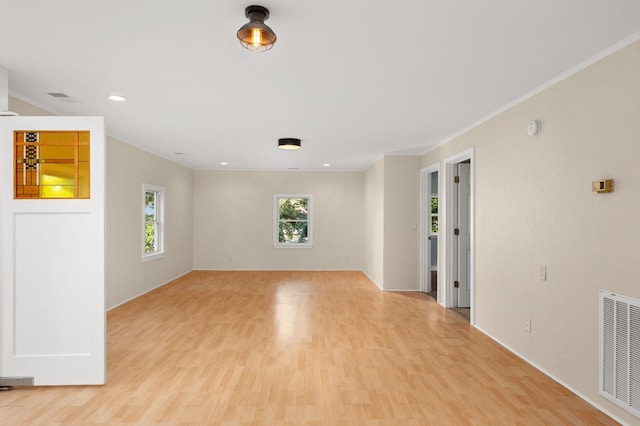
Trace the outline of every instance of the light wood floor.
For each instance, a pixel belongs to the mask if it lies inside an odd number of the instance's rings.
[[[19,388],[0,394],[0,424],[128,424],[321,425],[547,425],[612,424],[616,423],[473,328],[461,317],[440,307],[426,294],[381,292],[360,272],[210,272],[196,271],[108,313],[108,385],[96,387]]]

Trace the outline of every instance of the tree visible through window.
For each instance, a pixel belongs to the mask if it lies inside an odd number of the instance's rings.
[[[279,246],[305,246],[307,247],[311,245],[311,195],[300,196],[294,195],[276,195],[275,199],[277,223],[277,239],[274,243]]]
[[[143,260],[150,260],[163,254],[163,218],[164,188],[154,186],[145,184],[143,185],[144,203],[144,223]]]
[[[432,196],[431,199],[431,233],[433,234],[437,234],[438,232],[438,197],[436,196]]]
[[[158,226],[156,205],[157,201],[157,192],[147,191],[145,194],[145,253],[153,253],[157,251],[157,237],[158,233],[157,230]]]

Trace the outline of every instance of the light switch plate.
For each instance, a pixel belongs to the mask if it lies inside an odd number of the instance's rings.
[[[538,275],[539,280],[544,281],[546,281],[547,277],[547,269],[546,265],[540,265],[539,268],[539,277]]]

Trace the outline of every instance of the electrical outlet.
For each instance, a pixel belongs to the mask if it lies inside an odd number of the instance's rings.
[[[526,332],[529,333],[531,333],[531,321],[530,319],[526,319],[524,323],[524,327]]]

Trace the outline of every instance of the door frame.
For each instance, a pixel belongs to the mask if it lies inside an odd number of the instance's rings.
[[[431,291],[431,276],[430,272],[431,262],[431,243],[429,239],[431,221],[430,210],[426,208],[430,206],[431,184],[431,174],[438,171],[438,195],[440,198],[440,181],[440,163],[438,162],[424,168],[420,169],[420,207],[421,211],[420,220],[420,227],[421,231],[420,236],[420,290],[427,293]],[[440,296],[438,292],[438,301],[440,304]],[[441,260],[438,257],[438,266]]]
[[[444,224],[440,216],[440,226],[444,233],[443,238],[445,246],[444,254],[446,258],[444,263],[445,267],[444,276],[441,281],[442,285],[438,288],[444,289],[442,301],[445,307],[450,308],[456,307],[456,297],[453,280],[454,257],[454,231],[453,227],[455,210],[453,197],[454,191],[454,166],[458,163],[470,160],[470,202],[469,209],[470,231],[470,298],[470,324],[475,325],[475,151],[472,147],[444,159],[445,176],[444,190],[439,200],[442,204],[440,211],[444,213]]]

